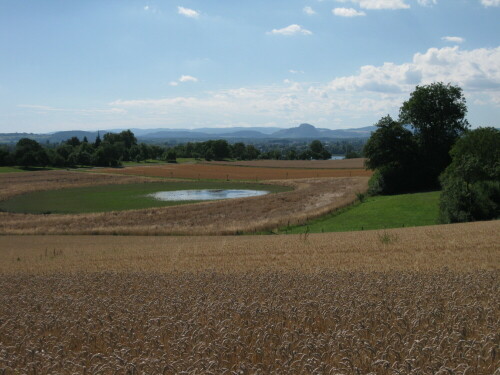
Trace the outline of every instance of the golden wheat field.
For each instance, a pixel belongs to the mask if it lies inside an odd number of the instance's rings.
[[[242,166],[234,165],[202,164],[193,164],[186,163],[182,164],[170,164],[158,166],[134,166],[117,169],[103,169],[102,171],[106,173],[115,173],[127,175],[131,175],[155,177],[201,179],[242,180],[251,180],[255,181],[266,180],[297,179],[312,178],[335,177],[368,177],[372,175],[372,171],[359,168],[337,169],[326,169],[322,168],[314,169],[287,168],[263,167],[254,167],[250,168]]]
[[[281,236],[187,237],[54,236],[0,236],[0,374],[357,374],[499,374],[500,271],[499,222],[480,223],[347,233]]]
[[[293,191],[259,197],[209,202],[178,206],[88,214],[63,215],[59,214],[44,215],[38,214],[23,214],[0,212],[0,234],[136,234],[140,235],[177,234],[232,234],[272,229],[286,225],[299,224],[351,203],[356,199],[356,193],[366,191],[368,178],[364,177],[306,179],[268,182],[291,186]],[[0,175],[1,199],[30,191],[103,184],[156,181],[151,178],[61,171],[55,173],[35,172],[40,174],[17,173],[20,177],[7,174]],[[44,175],[50,177],[46,182]]]
[[[355,158],[351,159],[331,160],[263,160],[241,161],[225,162],[227,161],[217,161],[203,162],[203,164],[228,165],[239,166],[274,168],[288,168],[311,169],[365,169],[365,158]]]

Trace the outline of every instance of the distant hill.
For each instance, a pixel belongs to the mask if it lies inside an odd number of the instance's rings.
[[[262,127],[204,128],[191,130],[185,129],[167,129],[163,128],[151,129],[130,129],[140,141],[158,142],[170,140],[189,141],[203,141],[211,139],[225,139],[235,141],[244,141],[274,139],[290,139],[294,140],[301,139],[309,140],[311,139],[354,138],[368,138],[375,127],[371,126],[361,128],[341,129],[336,130],[317,128],[313,125],[304,123],[296,127],[285,129],[273,127],[266,128]],[[84,131],[77,130],[73,131],[64,131],[44,134],[24,133],[0,133],[0,143],[7,144],[5,143],[15,144],[22,138],[30,138],[42,143],[59,143],[73,137],[77,137],[81,140],[86,136],[89,142],[94,142],[98,133],[97,131]],[[117,133],[127,129],[114,129],[110,130],[99,130],[101,137],[107,132]]]
[[[374,131],[377,127],[371,126],[355,129],[342,129],[334,130],[317,128],[309,124],[302,124],[295,128],[285,129],[273,133],[272,136],[276,138],[320,138],[357,138],[359,137],[366,138],[370,137],[372,131]]]

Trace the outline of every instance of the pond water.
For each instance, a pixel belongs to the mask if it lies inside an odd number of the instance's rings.
[[[167,191],[163,191],[150,194],[148,195],[154,198],[163,201],[169,201],[212,200],[231,199],[249,197],[260,196],[268,194],[268,191],[252,190],[233,190],[211,189],[204,189],[202,190],[189,190]]]

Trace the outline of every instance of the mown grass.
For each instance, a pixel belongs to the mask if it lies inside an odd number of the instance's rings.
[[[197,189],[241,189],[264,190],[272,192],[280,192],[290,190],[292,188],[274,185],[198,181],[196,182],[169,182],[147,183],[96,186],[34,192],[20,195],[0,203],[0,210],[19,213],[34,213],[38,214],[47,213],[85,213],[128,210],[193,203],[198,201],[182,201],[170,202],[157,200],[147,195],[155,192],[162,191]]]
[[[280,229],[281,233],[307,233],[354,231],[377,229],[407,227],[430,225],[438,224],[438,210],[440,191],[433,192],[371,197],[365,198],[363,202],[359,202],[355,204],[320,218],[311,221],[305,225]]]
[[[0,173],[7,173],[20,172],[24,172],[27,171],[17,167],[12,167],[2,166],[4,167],[0,167]]]

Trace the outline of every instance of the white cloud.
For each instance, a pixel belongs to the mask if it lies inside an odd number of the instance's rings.
[[[303,74],[304,72],[305,71],[299,70],[290,69],[288,72],[292,74]]]
[[[178,6],[178,13],[184,16],[191,18],[198,18],[200,14],[198,11],[192,9],[181,7],[183,6]]]
[[[270,34],[281,35],[290,36],[298,34],[307,35],[312,35],[312,32],[306,29],[302,28],[302,26],[295,24],[293,24],[281,29],[274,29],[270,32],[267,33]]]
[[[455,36],[444,36],[446,37],[442,37],[441,39],[447,42],[456,43],[462,43],[466,40],[464,38]]]
[[[176,81],[172,81],[168,84],[171,86],[178,86],[178,82]]]
[[[482,5],[486,6],[484,7],[495,6],[500,6],[500,0],[481,0]]]
[[[435,5],[437,4],[437,0],[417,0],[418,4],[422,6],[430,6]]]
[[[195,77],[187,75],[183,75],[179,78],[179,82],[198,82],[198,79]]]
[[[393,63],[385,63],[381,66],[375,66],[369,65],[361,67],[358,75],[336,78],[329,84],[333,90],[364,91],[388,93],[409,92],[416,84],[428,84],[436,81],[457,84],[466,91],[473,92],[481,92],[487,94],[500,93],[500,47],[491,49],[460,50],[459,47],[447,47],[442,49],[430,48],[426,53],[415,53],[412,62],[398,65]]]
[[[367,14],[366,13],[362,11],[358,11],[352,8],[334,8],[333,10],[332,8],[332,13],[337,16],[348,17],[364,16]]]
[[[357,4],[363,9],[407,9],[411,7],[403,0],[336,0],[343,3],[349,2]]]
[[[309,6],[305,6],[303,9],[303,12],[308,15],[313,15],[317,13],[313,10],[313,8]]]
[[[144,9],[146,11],[147,11],[151,8],[148,6],[144,6],[143,10]]]

